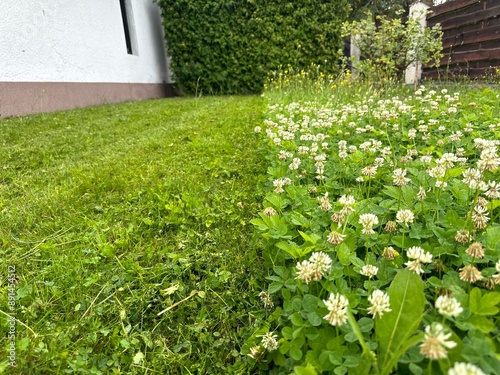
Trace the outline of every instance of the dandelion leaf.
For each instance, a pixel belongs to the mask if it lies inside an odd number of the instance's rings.
[[[384,314],[376,323],[376,332],[379,343],[379,369],[381,374],[390,374],[399,359],[411,346],[416,344],[416,340],[412,336],[419,325],[423,315],[425,300],[423,289],[423,283],[420,277],[406,268],[396,275],[388,291],[389,292],[391,312]]]

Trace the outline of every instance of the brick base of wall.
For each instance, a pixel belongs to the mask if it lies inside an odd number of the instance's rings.
[[[67,82],[63,83],[53,82],[0,82],[0,118],[26,115],[38,113],[49,112],[79,108],[90,106],[149,99],[170,97],[175,95],[171,84],[112,83],[89,83]]]

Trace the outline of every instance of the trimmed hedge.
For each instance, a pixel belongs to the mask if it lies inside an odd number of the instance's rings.
[[[283,66],[291,65],[296,69],[306,69],[312,64],[320,65],[322,71],[330,73],[339,70],[339,60],[338,51],[341,47],[341,25],[348,17],[350,8],[347,0],[296,0],[292,1],[246,0],[155,0],[162,9],[168,52],[172,59],[171,67],[178,87],[186,93],[225,94],[240,94],[261,92],[266,77],[269,72]]]

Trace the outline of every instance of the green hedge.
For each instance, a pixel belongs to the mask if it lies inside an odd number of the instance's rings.
[[[331,73],[338,69],[338,51],[341,46],[340,30],[342,22],[348,18],[350,6],[347,0],[295,0],[291,1],[249,0],[155,0],[162,10],[169,55],[172,57],[172,69],[176,82],[180,89],[187,93],[222,94],[236,94],[260,92],[268,72],[289,64],[298,69],[305,69],[312,64],[320,65],[323,71]]]

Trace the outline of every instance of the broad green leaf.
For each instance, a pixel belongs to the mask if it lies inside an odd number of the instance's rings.
[[[309,235],[299,230],[298,232],[301,236],[306,242],[310,242],[311,244],[315,245],[317,242],[321,237],[316,234],[312,233],[313,234]]]
[[[316,310],[318,306],[318,304],[320,300],[319,298],[315,296],[310,294],[306,294],[303,298],[302,303],[303,308],[308,312],[312,312]]]
[[[287,279],[290,273],[289,271],[286,267],[280,266],[275,266],[274,268],[273,266],[273,271],[283,279]]]
[[[478,288],[474,288],[470,291],[469,296],[469,309],[470,309],[472,313],[476,313],[479,311],[481,303],[481,290]]]
[[[286,326],[288,327],[284,327],[281,332],[284,338],[288,340],[292,340],[293,338],[292,333],[293,335],[293,331],[292,327]],[[281,348],[282,344],[280,347]]]
[[[292,346],[292,343],[288,341],[287,341],[283,343],[279,346],[279,352],[283,354],[285,354],[289,351]]]
[[[351,264],[350,256],[353,254],[349,248],[346,244],[342,243],[339,247],[337,253],[339,260],[342,265],[347,266]]]
[[[286,199],[279,195],[275,194],[271,195],[268,195],[265,199],[269,202],[280,211],[287,207],[290,202],[288,199]]]
[[[487,292],[481,299],[481,308],[491,307],[495,306],[500,303],[500,293],[498,292]]]
[[[296,361],[300,360],[301,359],[303,354],[301,349],[297,347],[293,346],[292,346],[289,351],[289,353],[290,357]]]
[[[297,226],[301,226],[305,228],[306,228],[310,227],[311,223],[311,220],[305,217],[299,212],[294,211],[291,215],[289,220],[290,220],[291,223]]]
[[[395,354],[399,354],[400,349],[406,346],[407,342],[418,327],[422,318],[425,304],[425,298],[423,290],[423,283],[420,277],[406,268],[397,274],[388,290],[391,311],[385,314],[377,321],[376,328],[376,333],[379,343],[379,369],[382,374],[389,374],[399,358],[394,358]]]
[[[320,326],[322,323],[322,318],[315,312],[310,312],[309,314],[308,312],[307,318],[310,324],[315,327]]]
[[[498,247],[500,247],[500,226],[495,226],[497,227],[491,227],[486,230],[486,246],[490,249],[494,250]]]
[[[325,371],[330,371],[342,363],[342,356],[338,353],[331,351],[325,350],[321,352],[321,353],[318,360],[319,360],[319,365],[321,366],[320,370]]]
[[[307,364],[305,367],[301,366],[295,366],[294,369],[294,374],[299,375],[316,375],[318,374],[314,366],[309,363],[307,363]]]
[[[292,315],[290,319],[293,325],[300,327],[302,327],[303,323],[303,319],[300,313],[297,312]]]
[[[268,288],[268,292],[269,294],[273,294],[280,290],[282,288],[283,284],[280,282],[274,282],[270,284]]]
[[[473,315],[467,319],[466,322],[472,324],[478,329],[482,332],[487,333],[489,333],[495,329],[495,323],[494,323],[486,317],[478,315]]]
[[[294,258],[297,259],[301,257],[301,250],[297,244],[291,241],[285,242],[286,241],[281,241],[276,244],[276,245],[279,249],[283,250],[289,254]]]
[[[369,318],[363,317],[358,322],[359,328],[361,332],[369,332],[374,326],[374,320]]]
[[[256,227],[261,231],[266,231],[269,229],[266,223],[261,219],[255,218],[257,219],[254,219],[250,220],[250,223]]]

